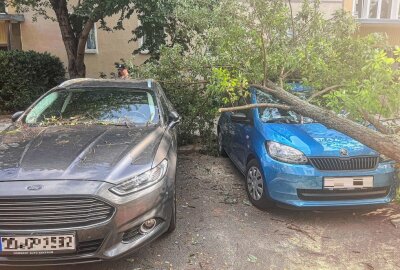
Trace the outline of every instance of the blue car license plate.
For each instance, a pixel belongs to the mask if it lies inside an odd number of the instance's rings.
[[[368,188],[372,188],[373,186],[373,180],[374,180],[373,176],[361,176],[359,177],[325,177],[324,180],[324,189],[349,189]]]

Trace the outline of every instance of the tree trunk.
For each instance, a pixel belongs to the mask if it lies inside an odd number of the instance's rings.
[[[85,38],[83,50],[81,44],[84,40],[81,40],[83,35],[81,34],[79,38],[75,36],[75,34],[71,26],[69,19],[69,15],[68,8],[66,0],[49,0],[55,13],[60,29],[64,45],[66,50],[68,61],[68,72],[70,78],[76,78],[85,77],[86,73],[86,68],[84,62],[84,52],[87,39],[89,31],[83,38]]]
[[[327,110],[311,104],[308,102],[303,100],[279,87],[272,82],[268,82],[266,87],[259,85],[254,85],[254,87],[262,91],[273,95],[278,98],[283,102],[291,107],[292,110],[304,116],[309,117],[325,125],[330,128],[337,130],[357,140],[365,145],[394,160],[400,163],[400,136],[394,134],[390,135],[383,134],[366,127],[348,119],[342,118],[333,112]]]

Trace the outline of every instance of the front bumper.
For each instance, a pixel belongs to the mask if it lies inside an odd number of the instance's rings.
[[[0,256],[0,266],[9,265],[15,266],[44,265],[59,265],[85,263],[119,258],[131,252],[152,241],[167,231],[170,223],[173,204],[173,194],[174,184],[171,179],[165,178],[156,184],[144,190],[125,197],[120,197],[108,191],[112,185],[107,183],[94,181],[31,181],[9,182],[0,182],[0,197],[10,197],[17,198],[30,196],[41,197],[67,197],[74,196],[96,198],[103,201],[116,208],[113,216],[101,223],[82,227],[71,226],[67,228],[24,230],[0,229],[0,235],[15,236],[19,235],[24,236],[34,234],[42,235],[55,234],[75,233],[77,244],[77,253],[65,254],[21,256]],[[136,230],[145,221],[152,218],[156,218],[158,222],[156,227],[147,234],[137,234],[132,238],[127,237],[128,233]],[[43,186],[42,190],[32,192],[27,190],[27,186],[39,184]]]
[[[386,204],[392,201],[395,197],[398,184],[398,180],[395,173],[394,164],[388,163],[381,163],[375,170],[351,171],[320,171],[310,165],[295,165],[283,163],[267,158],[261,162],[264,172],[264,178],[269,192],[269,196],[281,206],[288,208],[310,209],[353,208],[375,206]],[[344,194],[348,191],[327,194],[323,188],[323,181],[324,177],[359,177],[362,176],[374,176],[374,189],[362,191],[358,190]],[[303,194],[310,195],[307,198]]]

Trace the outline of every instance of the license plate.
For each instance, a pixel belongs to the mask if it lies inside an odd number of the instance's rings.
[[[324,188],[327,189],[351,189],[368,188],[372,188],[373,186],[373,176],[365,176],[361,177],[325,177],[324,180]]]
[[[0,237],[0,255],[37,255],[50,254],[71,253],[75,252],[76,248],[75,239],[75,234],[67,234],[65,235],[55,235],[39,236],[35,235],[27,236],[4,236]]]

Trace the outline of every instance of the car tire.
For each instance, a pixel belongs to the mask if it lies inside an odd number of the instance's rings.
[[[251,203],[255,206],[260,209],[265,210],[269,209],[275,206],[275,202],[270,198],[267,187],[266,187],[263,175],[257,160],[253,159],[247,165],[245,180],[246,191],[249,199]]]
[[[173,232],[176,228],[177,221],[176,214],[176,196],[175,191],[174,189],[174,194],[172,200],[172,209],[171,220],[169,226],[169,227],[166,233],[169,234]]]
[[[222,133],[220,132],[218,132],[218,152],[219,156],[224,157],[228,157],[228,156],[226,152],[223,147],[222,142],[223,138],[222,137]]]

